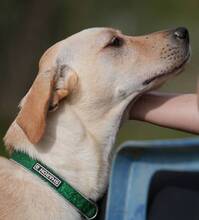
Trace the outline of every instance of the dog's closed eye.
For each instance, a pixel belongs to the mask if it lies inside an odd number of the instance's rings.
[[[121,47],[123,45],[124,41],[121,37],[115,36],[109,41],[109,43],[105,46],[108,47]]]

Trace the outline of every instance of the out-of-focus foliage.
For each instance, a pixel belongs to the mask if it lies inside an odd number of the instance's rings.
[[[122,1],[116,0],[99,0],[101,1],[93,0],[82,1],[62,0],[53,1],[45,0],[40,1],[32,0],[4,0],[0,2],[0,26],[1,30],[0,39],[1,44],[0,57],[1,74],[0,75],[0,124],[0,137],[1,139],[17,112],[17,107],[18,103],[30,86],[37,72],[37,68],[39,58],[46,49],[56,42],[72,34],[88,27],[101,26],[110,26],[120,29],[125,33],[134,35],[138,35],[163,29],[181,26],[186,26],[190,30],[193,52],[192,60],[184,73],[168,83],[161,90],[171,92],[194,92],[195,90],[198,71],[199,49],[198,39],[199,37],[199,0],[169,0],[165,1],[161,0],[126,0]],[[122,128],[118,138],[118,144],[127,139],[172,138],[190,136],[190,134],[184,133],[136,122],[130,122]],[[1,152],[3,148],[1,145]]]

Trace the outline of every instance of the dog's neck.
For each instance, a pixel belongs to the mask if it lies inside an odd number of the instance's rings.
[[[64,104],[55,112],[49,113],[47,121],[47,126],[45,134],[40,143],[36,145],[29,144],[29,146],[23,144],[21,145],[16,145],[17,149],[25,150],[30,155],[35,157],[53,169],[74,187],[88,197],[94,200],[101,196],[106,188],[108,178],[110,161],[109,160],[110,152],[114,143],[117,132],[118,131],[123,113],[128,103],[126,102],[109,111],[98,114],[97,109],[92,109],[92,115],[85,111],[78,111],[79,108],[68,104]]]

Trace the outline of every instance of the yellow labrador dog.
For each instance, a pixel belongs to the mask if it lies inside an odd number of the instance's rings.
[[[40,61],[38,74],[32,86],[21,102],[19,113],[7,132],[4,139],[6,145],[10,152],[16,152],[19,160],[22,152],[21,160],[26,160],[27,163],[33,160],[37,162],[37,166],[33,168],[37,174],[27,169],[19,162],[14,159],[10,160],[4,158],[0,158],[0,220],[78,220],[87,215],[73,204],[58,193],[55,184],[59,185],[59,177],[68,184],[86,199],[96,201],[103,193],[107,186],[110,163],[109,156],[112,148],[125,111],[131,102],[145,92],[164,83],[168,78],[181,70],[188,59],[190,54],[189,47],[189,34],[185,28],[180,28],[158,32],[143,36],[127,36],[116,30],[109,28],[92,28],[80,32],[62,41],[57,43],[45,52]],[[53,187],[39,176],[39,172],[54,185]],[[82,202],[76,198],[74,203]],[[93,219],[95,214],[87,218]]]

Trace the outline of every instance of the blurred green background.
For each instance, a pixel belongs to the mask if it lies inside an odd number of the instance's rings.
[[[120,29],[126,34],[139,35],[163,29],[172,28],[180,26],[186,26],[190,31],[192,46],[192,59],[183,74],[168,83],[160,90],[170,92],[195,92],[196,84],[198,75],[199,47],[198,39],[199,39],[199,0],[137,0],[125,0],[121,1],[117,0],[87,0],[82,1],[78,0],[59,0],[55,1],[45,0],[40,1],[32,0],[2,0],[0,3],[0,25],[1,29],[0,40],[1,44],[0,57],[1,72],[0,75],[0,139],[2,139],[9,125],[14,118],[18,110],[17,105],[30,86],[37,72],[38,61],[43,52],[54,43],[72,34],[89,27],[108,26]],[[154,139],[186,137],[193,136],[190,134],[158,127],[144,123],[131,121],[122,128],[117,139],[117,144],[129,139]],[[0,154],[5,154],[3,143],[1,141]]]

